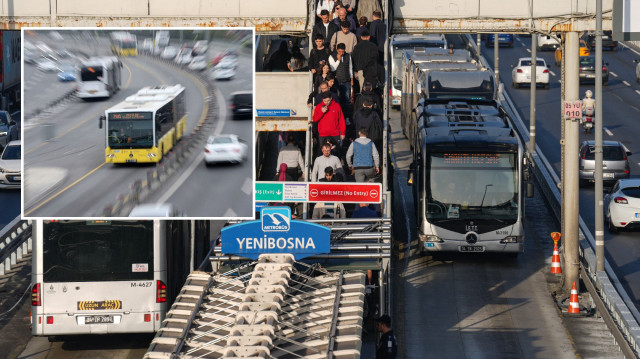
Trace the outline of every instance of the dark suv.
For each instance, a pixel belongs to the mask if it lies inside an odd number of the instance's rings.
[[[596,71],[595,64],[595,56],[592,55],[588,56],[579,56],[579,79],[580,83],[589,82],[595,82]],[[609,77],[608,68],[608,63],[602,61],[602,84],[606,87],[608,84]]]
[[[632,153],[626,149],[623,144],[617,141],[603,141],[603,181],[609,181],[611,182],[616,180],[630,177],[630,169],[627,155],[628,157]],[[585,141],[581,144],[579,152],[580,156],[579,163],[579,173],[580,185],[595,180],[595,141],[591,140]]]
[[[252,118],[253,114],[253,92],[235,92],[231,94],[230,107],[232,111],[232,117],[234,120],[244,118]]]
[[[603,50],[606,49],[613,51],[617,49],[618,43],[617,41],[613,40],[611,31],[603,31],[602,42],[602,46]],[[594,34],[589,34],[586,41],[592,51],[595,51],[596,42],[596,38]]]

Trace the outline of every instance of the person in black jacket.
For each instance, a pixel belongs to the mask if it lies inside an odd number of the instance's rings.
[[[382,128],[382,123],[377,113],[372,109],[373,103],[368,97],[363,100],[363,105],[355,112],[354,117],[354,127],[358,129],[362,127],[369,129],[371,128],[371,124],[374,120],[378,122],[378,128]],[[382,133],[369,133],[369,136],[372,140],[381,138]]]
[[[397,342],[392,329],[391,328],[391,318],[385,314],[378,318],[376,322],[376,327],[382,334],[377,345],[375,359],[393,359],[397,358]]]
[[[360,90],[364,88],[364,82],[367,81],[373,83],[377,83],[377,71],[378,51],[376,45],[370,41],[370,35],[369,31],[365,29],[362,33],[361,40],[354,48],[352,54],[353,64],[353,68],[360,86]]]
[[[311,50],[308,61],[309,69],[314,75],[317,74],[319,68],[321,68],[323,64],[328,64],[328,59],[330,55],[329,48],[324,46],[324,36],[321,34],[317,34],[314,38],[315,47]]]
[[[369,81],[365,81],[362,89],[360,93],[355,97],[354,104],[354,111],[356,111],[363,107],[364,100],[367,98],[370,99],[373,105],[372,108],[378,115],[382,119],[382,100],[380,95],[373,90],[373,83]]]
[[[339,27],[333,22],[329,18],[329,12],[326,10],[322,10],[320,15],[322,22],[316,22],[314,26],[312,34],[312,38],[315,39],[317,34],[322,34],[324,37],[324,47],[329,48],[329,43],[332,37],[336,32],[340,31]]]
[[[270,58],[267,66],[267,70],[276,72],[283,71],[289,71],[288,64],[291,58],[291,54],[288,50],[287,41],[281,41],[278,50],[272,54]]]

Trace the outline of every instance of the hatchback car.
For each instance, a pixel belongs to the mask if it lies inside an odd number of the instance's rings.
[[[206,166],[207,166],[217,163],[231,162],[232,163],[240,163],[246,160],[248,155],[248,147],[244,141],[234,134],[221,134],[223,135],[210,136],[207,141],[204,151],[204,161]]]
[[[221,62],[214,67],[212,77],[216,80],[232,80],[235,75],[235,67],[232,63],[228,62]]]
[[[554,37],[546,35],[541,34],[537,34],[537,50],[542,51],[552,51],[560,47],[560,44],[558,40]]]
[[[603,181],[607,181],[611,182],[620,179],[630,178],[630,170],[628,158],[632,153],[627,150],[623,144],[617,141],[603,141]],[[580,159],[579,160],[579,179],[581,184],[595,181],[595,140],[589,140],[582,143],[579,150]]]
[[[205,57],[206,56],[198,56],[193,58],[191,62],[189,63],[188,67],[190,70],[199,71],[205,70],[207,66],[207,61]]]
[[[580,83],[587,82],[595,82],[596,71],[595,64],[595,56],[579,56],[579,75]],[[602,84],[606,86],[608,85],[609,74],[608,73],[608,63],[604,62],[602,64]]]
[[[5,147],[0,156],[0,188],[20,188],[21,184],[21,144],[19,140],[12,141]]]
[[[513,48],[514,46],[514,37],[512,34],[508,34],[500,33],[498,36],[499,46],[507,46]],[[493,47],[494,45],[494,40],[495,34],[488,34],[486,38],[485,46],[488,47]]]
[[[616,182],[609,193],[604,196],[604,203],[605,217],[610,232],[616,233],[623,228],[629,229],[634,228],[640,228],[640,179],[635,178],[631,179],[622,179]]]
[[[512,84],[514,88],[519,88],[522,84],[531,84],[531,75],[532,57],[524,57],[519,59],[517,64],[512,71]],[[545,60],[541,58],[536,58],[536,84],[541,85],[545,88],[549,88],[549,71],[547,66]]]
[[[244,91],[236,92],[231,94],[230,106],[232,114],[232,119],[252,118],[253,114],[253,96],[252,92]]]
[[[172,46],[166,46],[162,51],[162,52],[160,55],[161,58],[166,59],[174,59],[178,54],[178,50],[176,47]]]
[[[18,128],[17,124],[11,117],[10,113],[6,111],[0,111],[0,151],[12,141],[18,139]]]

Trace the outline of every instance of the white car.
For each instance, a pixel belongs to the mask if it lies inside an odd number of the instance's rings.
[[[146,218],[167,217],[185,217],[186,213],[176,208],[173,204],[169,203],[159,204],[148,203],[144,204],[140,204],[135,206],[129,214],[129,217],[142,217]]]
[[[161,58],[166,59],[174,59],[178,54],[178,50],[176,47],[172,46],[166,46],[163,50],[160,56]]]
[[[191,50],[187,51],[183,51],[175,58],[175,62],[181,65],[188,65],[193,59],[193,57],[191,53]]]
[[[195,71],[201,71],[207,68],[207,61],[205,57],[206,56],[198,56],[193,58],[193,59],[190,64],[189,62],[188,68]]]
[[[21,188],[21,144],[20,140],[15,140],[10,142],[4,149],[0,157],[0,188]]]
[[[228,62],[221,62],[214,67],[212,77],[216,80],[232,80],[235,75],[235,67],[232,63]]]
[[[215,136],[210,136],[207,141],[204,151],[204,161],[207,166],[215,163],[226,162],[239,163],[245,161],[248,155],[248,147],[244,141],[234,134],[223,134]]]
[[[622,228],[640,228],[640,179],[636,178],[630,178],[628,179],[621,179],[617,181],[611,189],[610,193],[605,195],[604,199],[605,211],[605,215],[610,233],[617,233]]]
[[[233,56],[228,55],[224,57],[220,60],[220,62],[215,66],[218,66],[223,65],[228,67],[229,66],[233,67],[234,69],[237,68],[237,59]]]
[[[548,51],[554,50],[560,47],[560,42],[554,37],[546,35],[541,34],[537,34],[537,50],[542,51],[543,51],[550,50]]]
[[[203,55],[207,53],[208,49],[208,41],[206,40],[198,40],[195,44],[193,50],[195,54],[199,55]]]
[[[52,59],[45,57],[43,57],[35,63],[38,69],[44,72],[53,72],[58,71],[58,64],[54,61]]]
[[[518,60],[517,66],[514,67],[512,71],[512,84],[514,88],[518,88],[524,84],[530,84],[531,80],[531,67],[532,61],[531,57],[523,57]],[[541,85],[545,88],[549,88],[549,71],[547,66],[545,60],[541,58],[537,58],[536,65],[536,84]]]

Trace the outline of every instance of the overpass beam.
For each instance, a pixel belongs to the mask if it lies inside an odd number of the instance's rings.
[[[565,123],[564,154],[565,162],[562,174],[563,195],[562,212],[564,227],[564,271],[565,277],[564,288],[569,293],[573,282],[579,283],[579,229],[578,225],[579,211],[579,167],[578,156],[580,120],[562,118]],[[580,100],[579,87],[579,37],[578,32],[567,32],[566,37],[565,50],[563,56],[565,71],[564,99],[568,102]]]

